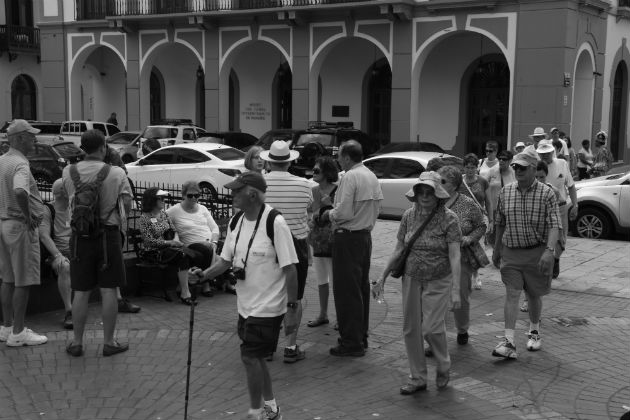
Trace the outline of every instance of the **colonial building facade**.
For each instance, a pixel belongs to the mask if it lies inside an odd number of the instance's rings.
[[[630,64],[630,0],[370,0],[42,0],[33,6],[42,47],[39,59],[19,54],[2,62],[6,93],[2,111],[8,119],[15,114],[13,87],[19,77],[29,77],[33,117],[50,120],[83,119],[104,120],[114,111],[122,128],[139,129],[162,118],[188,118],[210,130],[241,130],[258,136],[272,128],[304,128],[310,120],[347,121],[382,141],[430,141],[458,154],[470,151],[481,153],[484,141],[496,140],[508,149],[539,126],[548,130],[555,125],[570,135],[575,145],[604,128],[610,135],[610,148],[617,161],[630,162],[629,68]]]

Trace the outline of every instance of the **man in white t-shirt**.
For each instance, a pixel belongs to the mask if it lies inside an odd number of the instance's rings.
[[[232,231],[229,226],[220,259],[205,270],[191,268],[191,273],[205,280],[215,278],[232,266],[237,281],[238,333],[241,340],[241,358],[245,366],[250,399],[249,419],[282,419],[272,391],[270,374],[264,357],[276,350],[283,319],[287,336],[292,334],[297,328],[297,273],[295,265],[298,261],[290,229],[282,215],[277,215],[273,225],[273,243],[266,229],[266,220],[272,208],[265,204],[266,181],[258,172],[246,172],[224,187],[232,190],[233,205],[243,211]]]
[[[546,163],[548,167],[548,172],[546,181],[558,190],[559,194],[558,203],[561,218],[562,228],[560,232],[561,243],[565,245],[567,236],[569,216],[573,220],[577,215],[578,208],[576,191],[572,175],[571,176],[568,161],[554,157],[555,151],[551,140],[541,140],[536,150],[540,159]],[[554,254],[555,260],[552,278],[557,278],[559,274],[559,259],[563,251],[563,247],[557,246]],[[574,204],[569,215],[569,206],[567,200],[567,190],[571,203],[575,203]]]

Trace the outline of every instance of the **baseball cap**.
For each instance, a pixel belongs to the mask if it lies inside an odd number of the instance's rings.
[[[531,147],[526,147],[524,151],[520,153],[516,154],[512,161],[511,165],[530,166],[536,166],[538,162],[539,158],[532,145]]]
[[[25,131],[34,134],[40,133],[40,130],[33,127],[25,120],[21,119],[14,119],[10,124],[7,129],[7,135],[9,136],[21,133]]]
[[[242,174],[232,181],[224,185],[225,188],[230,189],[238,189],[242,188],[246,186],[251,186],[261,191],[266,193],[267,185],[262,175],[257,172],[251,171]]]

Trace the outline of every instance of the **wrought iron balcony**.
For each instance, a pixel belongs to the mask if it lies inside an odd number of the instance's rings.
[[[0,52],[8,51],[10,61],[15,58],[16,54],[23,53],[39,54],[40,48],[40,33],[38,28],[25,26],[7,25],[0,25]]]
[[[338,4],[358,2],[363,2],[367,0],[77,0],[77,20],[104,19],[108,17],[150,15],[161,15],[168,14],[239,10],[263,9],[270,8],[298,6],[310,6],[332,4]]]

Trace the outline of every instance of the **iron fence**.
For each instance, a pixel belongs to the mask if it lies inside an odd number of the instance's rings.
[[[0,51],[24,52],[27,51],[39,51],[40,45],[40,33],[38,28],[26,26],[6,25],[0,25]]]
[[[126,237],[129,237],[128,233],[130,229],[138,229],[138,223],[143,210],[141,208],[142,196],[145,190],[152,187],[156,187],[168,193],[164,200],[165,205],[165,209],[182,202],[181,185],[158,183],[135,183],[133,187],[134,196],[131,210],[124,222],[123,230],[127,233]],[[219,225],[222,239],[226,234],[229,220],[235,212],[232,203],[232,198],[227,189],[218,192],[202,191],[201,195],[198,200],[199,204],[205,206],[211,213],[215,221]],[[38,188],[43,201],[48,202],[53,201],[52,186],[50,183],[38,183]],[[133,248],[130,243],[125,242],[123,252],[134,252]]]

